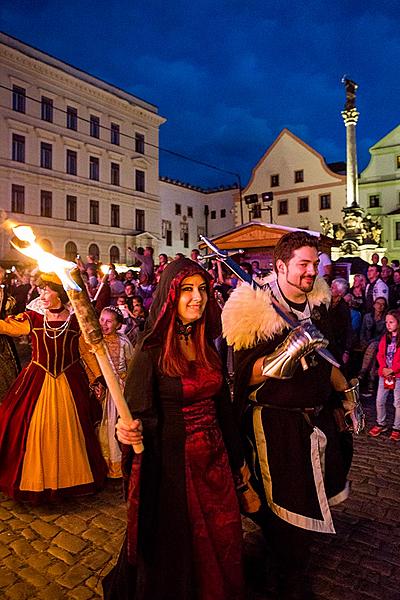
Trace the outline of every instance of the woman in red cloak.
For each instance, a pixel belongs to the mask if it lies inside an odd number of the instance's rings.
[[[223,378],[221,362],[213,344],[220,331],[219,309],[210,293],[210,277],[202,267],[188,259],[180,259],[169,264],[162,273],[150,312],[147,328],[135,351],[126,382],[125,395],[135,419],[132,426],[118,421],[117,436],[126,445],[143,438],[145,450],[142,455],[134,455],[131,446],[124,446],[124,470],[128,479],[128,521],[127,534],[117,565],[104,580],[105,600],[239,600],[243,598],[241,521],[231,468],[236,474],[243,464],[240,442],[233,421],[228,390]]]

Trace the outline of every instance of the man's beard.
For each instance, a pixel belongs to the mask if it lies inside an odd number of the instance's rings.
[[[316,276],[312,277],[312,282],[306,284],[304,281],[305,277],[301,277],[299,283],[299,284],[294,283],[290,281],[288,276],[287,274],[286,279],[286,280],[288,284],[305,293],[308,293],[312,291],[316,278]]]

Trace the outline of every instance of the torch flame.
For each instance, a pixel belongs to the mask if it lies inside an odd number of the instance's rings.
[[[46,251],[36,242],[36,237],[31,228],[32,227],[19,225],[12,228],[15,238],[11,240],[12,246],[24,255],[37,261],[40,270],[44,272],[55,272],[61,281],[63,286],[66,291],[73,289],[79,292],[81,290],[77,283],[73,280],[70,274],[72,270],[76,268],[76,263],[61,259]]]

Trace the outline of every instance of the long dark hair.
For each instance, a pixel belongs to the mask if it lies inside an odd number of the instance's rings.
[[[210,284],[211,278],[205,269],[190,259],[185,258],[170,262],[161,275],[159,284],[153,300],[147,325],[143,335],[141,347],[161,346],[159,365],[160,370],[165,376],[178,377],[187,374],[190,366],[182,352],[176,328],[177,309],[182,281],[188,277],[199,275],[203,278],[206,285],[208,299],[203,314],[199,320],[194,323],[192,335],[196,349],[196,365],[209,369],[216,365],[220,367],[220,360],[213,343],[221,331],[220,310],[211,292]]]

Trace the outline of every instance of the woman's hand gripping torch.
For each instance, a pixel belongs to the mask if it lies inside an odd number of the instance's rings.
[[[11,241],[12,246],[23,254],[37,261],[40,269],[45,272],[55,272],[61,281],[73,308],[86,343],[90,346],[96,357],[110,394],[114,401],[121,420],[129,430],[138,433],[133,436],[136,440],[141,440],[140,425],[140,421],[133,421],[132,416],[114,372],[98,319],[83,282],[77,264],[59,258],[43,250],[37,242],[31,228],[26,226],[17,226],[13,228],[14,237]],[[135,453],[142,453],[144,449],[142,441],[132,443]]]

